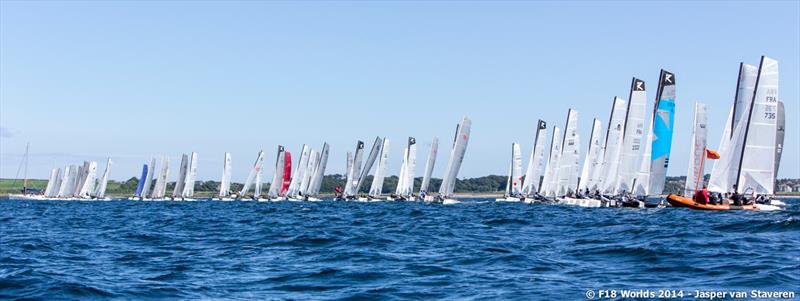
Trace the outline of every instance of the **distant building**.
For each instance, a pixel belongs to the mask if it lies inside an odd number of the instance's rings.
[[[798,192],[800,192],[800,184],[795,184],[794,189],[793,191]]]
[[[794,191],[792,187],[790,185],[786,184],[780,184],[778,188],[778,191],[781,192],[792,192]],[[796,185],[798,186],[800,186],[800,185]]]

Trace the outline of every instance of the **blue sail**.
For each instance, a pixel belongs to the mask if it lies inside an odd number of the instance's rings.
[[[661,77],[656,100],[656,105],[654,109],[652,128],[653,139],[652,143],[650,172],[651,172],[649,189],[649,193],[653,195],[657,195],[662,193],[664,189],[672,142],[676,97],[675,88],[676,86],[674,74],[662,69],[660,77]]]
[[[137,188],[134,196],[137,197],[142,197],[142,193],[145,183],[145,179],[147,175],[148,169],[148,165],[144,163],[142,171],[142,174],[139,180]]]

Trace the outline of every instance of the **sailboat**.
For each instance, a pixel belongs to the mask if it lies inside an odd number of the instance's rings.
[[[362,156],[364,146],[364,142],[359,140],[357,143],[355,153],[348,153],[347,162],[347,172],[345,185],[343,193],[340,197],[343,199],[352,199],[356,197],[356,193],[355,188],[358,182],[358,178],[360,175]]]
[[[639,206],[638,201],[632,195],[634,181],[637,173],[640,167],[644,152],[643,145],[644,132],[647,100],[646,95],[645,82],[637,78],[633,78],[630,90],[630,94],[626,116],[623,138],[623,146],[621,155],[619,168],[617,174],[616,194],[621,198],[623,205],[634,203],[637,208]]]
[[[553,179],[557,177],[557,175],[559,164],[558,162],[561,155],[562,144],[560,139],[561,132],[560,127],[554,127],[550,145],[550,152],[545,167],[545,171],[543,176],[542,183],[539,187],[539,190],[535,197],[542,201],[553,201],[556,193],[556,187]]]
[[[150,196],[151,200],[164,200],[166,195],[167,181],[169,170],[168,158],[165,156],[161,156],[160,163],[161,169],[156,179],[155,185]]]
[[[421,184],[419,192],[419,197],[424,201],[432,201],[433,197],[428,195],[428,190],[430,185],[430,181],[438,152],[438,137],[433,137],[429,154],[427,159]]]
[[[497,198],[496,201],[517,202],[521,202],[521,183],[523,179],[521,163],[521,150],[520,145],[516,143],[512,143],[511,161],[510,163],[505,192],[503,198]]]
[[[562,144],[561,155],[556,168],[558,168],[555,192],[555,199],[559,204],[586,207],[600,207],[602,203],[598,200],[589,198],[582,198],[578,192],[578,171],[580,163],[580,137],[577,131],[577,120],[578,116],[576,110],[570,109],[568,115]]]
[[[601,121],[596,118],[593,121],[588,150],[587,151],[581,171],[581,176],[579,177],[578,188],[579,193],[585,196],[589,196],[591,192],[597,190],[599,186],[599,176],[602,165],[603,147],[601,144],[601,127],[602,129]]]
[[[180,165],[178,176],[173,192],[171,196],[171,200],[193,201],[194,188],[197,170],[197,154],[193,151],[190,155],[184,154],[183,153]]]
[[[308,163],[310,157],[311,151],[310,147],[304,144],[301,149],[300,156],[297,164],[292,175],[288,189],[286,193],[287,200],[292,201],[302,201],[301,189],[301,185],[307,171]]]
[[[98,184],[95,188],[90,194],[93,199],[102,200],[108,200],[105,195],[107,187],[108,179],[109,179],[112,162],[111,158],[108,158],[104,172],[99,180]]]
[[[676,101],[676,86],[675,75],[668,71],[662,69],[660,72],[660,79],[656,97],[656,102],[654,107],[650,129],[651,129],[647,138],[651,141],[646,144],[646,152],[647,156],[644,160],[651,160],[646,178],[638,179],[642,185],[646,185],[643,190],[634,188],[634,193],[645,196],[650,195],[662,195],[664,188],[671,149]],[[643,172],[646,168],[642,168]],[[644,184],[646,180],[648,184]]]
[[[540,185],[541,175],[545,163],[544,156],[544,145],[547,127],[546,122],[542,120],[538,120],[536,133],[533,146],[526,171],[525,176],[523,180],[521,192],[526,202],[530,203],[534,202],[537,197]]]
[[[380,153],[377,160],[377,166],[375,171],[373,174],[373,178],[368,195],[367,199],[373,201],[380,200],[382,193],[384,181],[386,175],[388,160],[389,146],[389,142],[388,138],[383,138],[381,144],[380,149]]]
[[[395,193],[388,197],[387,200],[399,200],[414,201],[415,197],[413,193],[414,180],[416,163],[416,139],[413,137],[409,137],[408,140],[407,145],[404,149],[403,161],[402,161],[400,173],[398,177],[398,182]]]
[[[316,159],[316,163],[313,167],[311,174],[311,179],[306,192],[305,193],[305,200],[310,201],[321,201],[318,197],[321,187],[329,155],[329,146],[326,141],[323,145],[322,150],[318,154],[318,159]]]
[[[231,157],[230,153],[226,152],[224,154],[223,169],[219,189],[216,200],[227,201],[231,201],[235,199],[231,195],[230,189],[231,179]]]
[[[368,155],[365,163],[361,172],[356,174],[357,178],[354,180],[355,184],[351,190],[350,198],[351,200],[366,201],[369,199],[365,197],[359,197],[358,193],[362,184],[365,180],[372,167],[378,156],[381,150],[382,140],[380,137],[376,137],[376,138]]]
[[[781,208],[769,203],[769,198],[774,194],[776,147],[778,132],[778,92],[779,76],[778,61],[762,56],[756,77],[751,99],[745,106],[741,116],[731,132],[728,126],[736,120],[736,111],[740,109],[740,93],[745,98],[750,94],[747,90],[752,74],[745,65],[741,64],[736,98],[723,133],[723,142],[720,146],[719,153],[720,159],[712,169],[709,190],[718,194],[731,192],[731,198],[722,198],[718,204],[706,204],[698,203],[693,199],[671,193],[666,199],[672,206],[706,210],[777,210]],[[725,142],[728,133],[732,133],[729,141]]]
[[[143,164],[142,169],[141,175],[138,182],[137,187],[132,198],[131,196],[128,200],[144,200],[146,195],[145,192],[146,180],[150,175],[150,166],[147,164]]]
[[[264,156],[263,150],[261,150],[257,153],[257,157],[252,168],[245,181],[242,188],[238,194],[238,200],[258,200],[260,196],[261,175]],[[248,195],[249,191],[252,186],[254,188],[254,192],[252,195]]]
[[[8,194],[5,198],[14,199],[37,200],[47,199],[42,193],[42,192],[36,189],[30,189],[28,186],[28,180],[27,176],[29,156],[29,147],[30,143],[27,143],[24,155],[19,167],[17,174],[18,177],[20,168],[21,170],[24,166],[23,180],[23,184],[19,194]],[[12,186],[16,185],[16,176],[15,180]]]
[[[461,123],[457,126],[449,161],[436,199],[444,204],[452,204],[461,203],[457,200],[453,199],[453,194],[458,173],[463,162],[463,161],[470,135],[471,121],[468,117],[464,117]]]

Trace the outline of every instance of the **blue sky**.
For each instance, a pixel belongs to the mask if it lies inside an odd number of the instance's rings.
[[[442,139],[435,176],[442,177],[455,125],[465,115],[473,119],[473,133],[460,177],[506,174],[511,142],[521,143],[527,160],[538,118],[563,127],[568,107],[577,108],[583,148],[587,147],[592,117],[600,118],[605,128],[613,96],[626,98],[632,75],[646,80],[651,108],[660,67],[675,72],[678,86],[674,140],[669,175],[683,175],[686,171],[694,101],[706,102],[709,113],[709,145],[715,148],[734,95],[739,61],[757,65],[762,54],[778,59],[781,70],[780,96],[787,109],[787,137],[779,177],[800,178],[800,126],[798,96],[800,61],[800,4],[796,1],[774,2],[455,2],[390,1],[326,2],[216,2],[210,1],[26,2],[1,1],[0,12],[0,177],[14,177],[27,140],[31,143],[30,176],[45,178],[52,167],[110,156],[114,159],[113,180],[137,176],[143,162],[156,155],[168,155],[174,171],[181,152],[198,151],[200,179],[219,179],[224,151],[232,152],[235,182],[243,180],[259,149],[264,149],[271,165],[278,143],[297,153],[304,142],[320,149],[324,140],[332,144],[328,173],[343,173],[346,155],[360,138],[370,144],[377,134],[391,139],[390,169],[398,173],[403,142],[409,135],[419,139],[419,175],[433,135]]]

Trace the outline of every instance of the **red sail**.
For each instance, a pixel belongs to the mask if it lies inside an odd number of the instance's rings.
[[[283,177],[282,182],[283,180],[282,186],[280,191],[280,195],[284,196],[287,191],[290,184],[291,178],[292,163],[291,154],[289,151],[285,151],[285,160]]]

